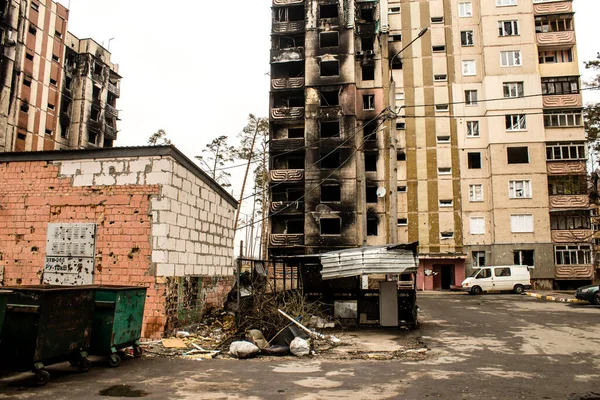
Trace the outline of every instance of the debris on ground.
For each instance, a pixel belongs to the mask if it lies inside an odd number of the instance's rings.
[[[310,345],[308,341],[304,339],[297,337],[291,342],[290,347],[290,352],[295,356],[299,357],[306,356],[310,354]]]
[[[245,359],[255,357],[260,352],[260,348],[254,344],[246,341],[234,341],[230,346],[229,353],[235,357],[241,359]]]
[[[267,347],[268,347],[268,343],[264,336],[260,330],[252,329],[254,330],[249,330],[246,334],[246,339],[250,342],[256,345],[261,350]]]
[[[163,339],[161,342],[162,346],[166,348],[183,349],[187,348],[186,344],[183,340],[175,338],[170,338],[172,339]]]

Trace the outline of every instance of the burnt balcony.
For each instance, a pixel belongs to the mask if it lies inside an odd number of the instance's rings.
[[[569,13],[573,12],[572,1],[552,0],[534,0],[534,15],[547,15],[565,13]]]
[[[271,86],[273,90],[296,89],[300,89],[304,88],[305,84],[305,77],[294,77],[292,78],[275,78],[271,80]]]
[[[102,75],[95,73],[92,74],[92,79],[97,82],[104,82],[104,77]]]
[[[117,97],[120,97],[120,88],[116,85],[109,82],[108,85],[108,91],[113,94]]]
[[[589,196],[586,194],[577,194],[573,195],[549,195],[549,205],[550,209],[583,209],[589,207]]]
[[[270,204],[270,208],[271,212],[279,214],[304,214],[304,201],[272,201]]]
[[[291,47],[289,48],[275,49],[271,50],[270,54],[272,63],[279,63],[292,62],[303,61],[305,58],[305,47]]]
[[[105,124],[105,138],[110,138],[108,139],[116,140],[117,136],[117,132],[116,128],[108,124]]]
[[[559,265],[555,267],[555,279],[560,280],[589,280],[593,279],[594,273],[594,265]]]
[[[271,109],[271,118],[275,120],[296,119],[302,119],[304,116],[304,107],[277,107]]]
[[[585,161],[547,161],[547,169],[548,175],[555,176],[580,175],[584,175],[587,171]]]
[[[593,235],[593,232],[589,229],[568,229],[564,230],[551,230],[551,238],[553,243],[561,244],[578,243],[583,243],[590,242]]]
[[[271,140],[270,145],[270,150],[276,152],[290,151],[288,150],[303,148],[305,144],[305,138],[285,138],[283,139],[277,139]]]
[[[88,125],[89,129],[95,132],[99,133],[102,127],[102,124],[98,121],[96,121],[92,119],[90,119],[88,123]]]
[[[105,108],[105,112],[107,116],[114,118],[118,118],[119,114],[118,110],[114,107],[108,104],[106,104]]]
[[[271,234],[269,237],[269,242],[270,246],[277,247],[281,247],[300,246],[304,245],[304,234]]]
[[[274,7],[283,6],[298,5],[302,5],[304,4],[304,0],[273,0],[273,3],[272,3]]]
[[[305,171],[302,169],[278,169],[269,171],[269,175],[271,182],[300,182],[304,181],[305,175]]]
[[[543,108],[561,108],[578,107],[582,107],[582,98],[581,94],[577,93],[573,93],[569,94],[547,95],[543,95]]]
[[[573,46],[576,44],[575,35],[575,31],[559,31],[557,32],[544,32],[536,34],[536,40],[539,48],[543,48],[559,46]]]
[[[299,21],[286,21],[282,22],[278,21],[273,21],[272,28],[272,33],[295,33],[304,31],[305,27],[305,20]]]

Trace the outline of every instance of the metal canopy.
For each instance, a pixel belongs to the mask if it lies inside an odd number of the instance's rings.
[[[418,266],[418,260],[416,251],[417,247],[417,243],[405,245],[392,245],[374,246],[350,249],[325,253],[320,255],[321,263],[323,267],[321,272],[323,280],[334,279],[363,275],[378,274],[391,274],[416,273]]]

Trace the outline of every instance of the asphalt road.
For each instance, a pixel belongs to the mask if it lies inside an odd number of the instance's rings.
[[[477,297],[451,294],[419,294],[422,326],[413,333],[398,332],[398,341],[405,341],[409,337],[420,336],[430,350],[424,361],[378,361],[356,360],[348,361],[312,359],[285,361],[277,359],[188,361],[154,358],[125,360],[119,369],[111,369],[101,364],[86,374],[77,374],[66,366],[50,367],[53,379],[44,389],[31,386],[26,379],[7,377],[0,379],[0,399],[103,399],[120,397],[143,397],[147,399],[319,399],[330,398],[375,400],[392,398],[413,399],[600,399],[600,307],[549,302],[518,295],[485,295]]]

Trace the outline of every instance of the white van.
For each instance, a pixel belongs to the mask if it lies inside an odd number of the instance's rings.
[[[477,268],[473,274],[462,282],[462,290],[477,295],[483,292],[502,291],[512,291],[517,294],[521,294],[526,289],[531,289],[531,284],[529,267],[517,265],[518,266],[493,266]]]

